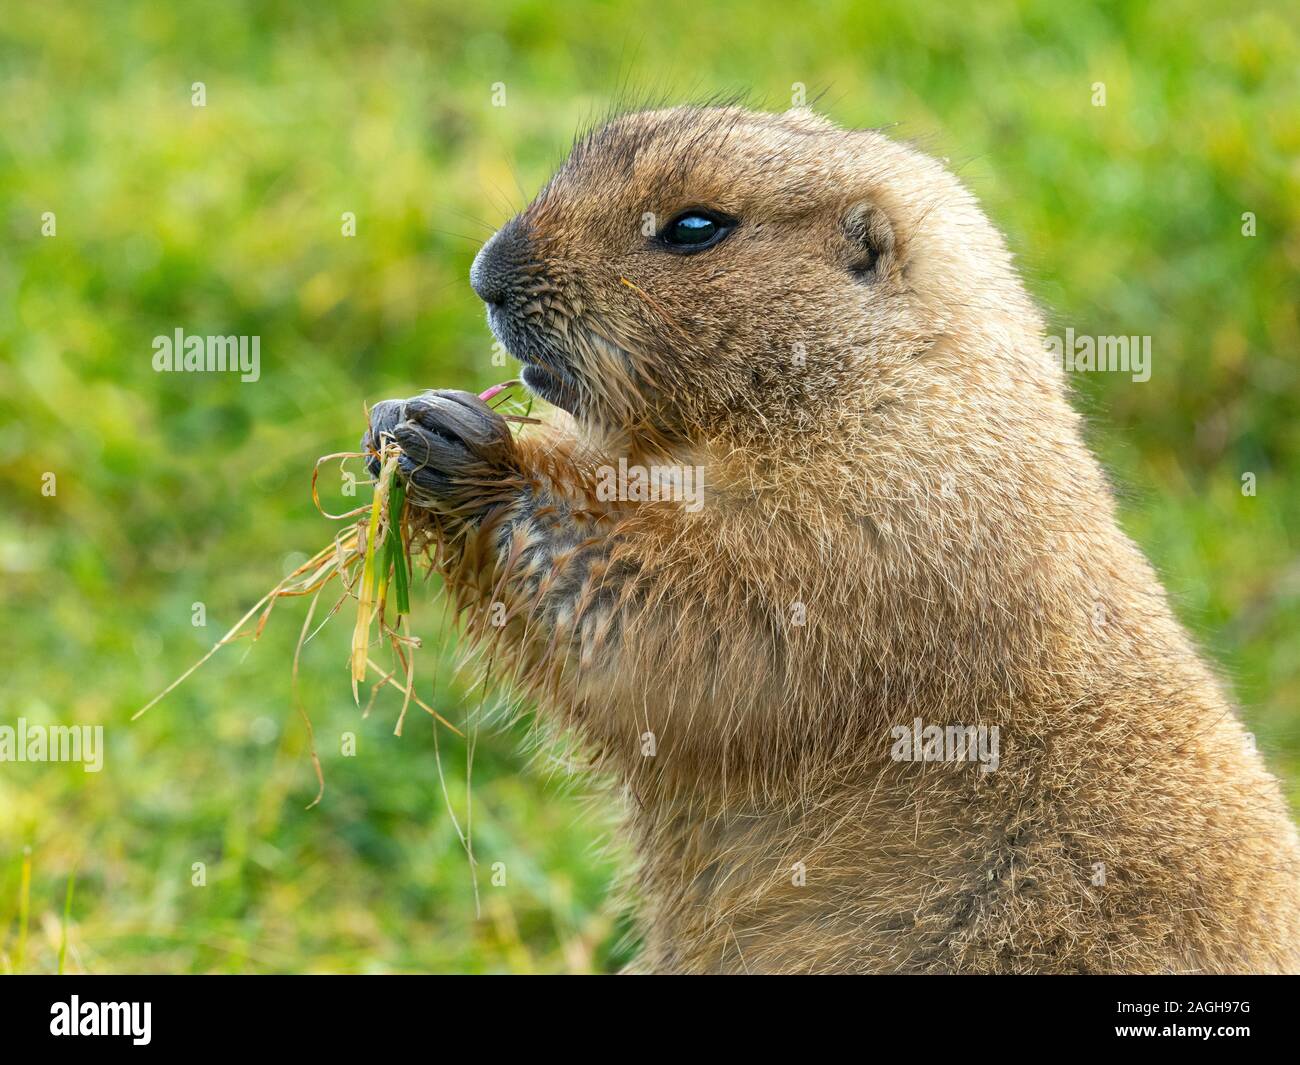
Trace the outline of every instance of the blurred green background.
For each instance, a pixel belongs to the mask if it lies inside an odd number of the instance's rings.
[[[615,881],[628,862],[610,832],[610,801],[567,774],[564,756],[534,744],[527,726],[478,728],[473,753],[449,731],[438,737],[448,796],[479,858],[478,898],[439,783],[429,719],[413,710],[402,738],[392,735],[399,700],[385,693],[365,720],[350,699],[347,614],[306,647],[300,676],[328,782],[319,807],[304,728],[292,708],[290,662],[306,605],[282,604],[257,646],[230,648],[137,724],[128,716],[194,660],[295,562],[333,537],[308,497],[315,457],[356,445],[364,402],[434,386],[483,387],[503,377],[466,274],[477,245],[537,189],[581,125],[622,98],[680,100],[739,90],[778,110],[801,82],[820,109],[844,124],[887,125],[951,160],[1003,227],[1056,331],[1153,336],[1151,381],[1104,373],[1076,378],[1094,442],[1122,489],[1125,526],[1159,566],[1179,613],[1232,685],[1270,763],[1300,802],[1300,443],[1297,299],[1300,258],[1300,32],[1286,5],[1091,3],[962,4],[554,3],[75,3],[9,0],[0,23],[0,624],[3,634],[0,723],[104,724],[107,764],[95,775],[76,765],[0,764],[0,970],[56,970],[68,878],[75,868],[65,967],[71,971],[600,971],[618,967],[633,947]],[[262,380],[152,372],[152,337],[186,332],[261,336]],[[416,606],[416,630],[427,639],[421,692],[458,723],[479,711],[481,696],[439,656],[442,611],[430,589]],[[193,603],[206,604],[207,627],[191,625]],[[1254,212],[1258,235],[1242,236],[1242,213]],[[206,107],[191,105],[192,83],[205,83]],[[1256,474],[1257,495],[1242,496],[1242,473]],[[355,212],[356,236],[342,236],[342,213]],[[57,474],[57,495],[40,494],[45,472]],[[55,212],[57,235],[41,235],[43,213]],[[206,886],[192,886],[193,863],[206,863]]]

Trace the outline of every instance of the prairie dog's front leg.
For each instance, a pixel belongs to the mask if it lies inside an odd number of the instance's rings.
[[[613,505],[598,502],[589,488],[590,478],[573,456],[572,440],[554,435],[515,439],[506,420],[471,392],[435,391],[407,400],[389,400],[374,406],[364,446],[373,453],[392,441],[402,449],[398,467],[407,481],[411,503],[423,510],[436,548],[436,562],[473,634],[504,650],[517,673],[535,687],[549,689],[552,694],[576,656],[589,667],[591,652],[617,635],[614,615],[630,598],[637,568],[619,548]],[[378,458],[370,458],[371,470],[378,470]]]

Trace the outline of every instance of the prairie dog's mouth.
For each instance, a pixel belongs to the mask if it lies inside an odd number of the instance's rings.
[[[520,325],[512,315],[496,306],[488,309],[489,326],[498,340],[522,365],[520,379],[528,389],[540,398],[577,416],[579,412],[581,391],[573,375],[567,368],[567,354],[559,349],[552,339]]]
[[[523,367],[520,378],[526,387],[537,396],[577,417],[579,391],[568,374],[537,363],[521,360]]]

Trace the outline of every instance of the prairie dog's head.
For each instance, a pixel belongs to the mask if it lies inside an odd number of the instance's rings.
[[[742,423],[780,433],[814,427],[847,404],[874,402],[884,384],[972,315],[1016,314],[1026,304],[1000,237],[959,182],[939,162],[872,131],[846,131],[803,109],[775,115],[736,108],[680,108],[627,115],[584,137],[534,202],[493,236],[474,261],[470,283],[486,303],[492,331],[524,365],[524,383],[592,428],[648,432],[685,441]]]

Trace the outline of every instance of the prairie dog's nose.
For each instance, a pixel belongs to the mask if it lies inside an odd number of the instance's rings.
[[[476,256],[470,270],[470,284],[476,294],[488,305],[499,305],[504,303],[509,293],[517,271],[527,261],[527,249],[523,226],[517,218],[513,218],[493,235]]]

